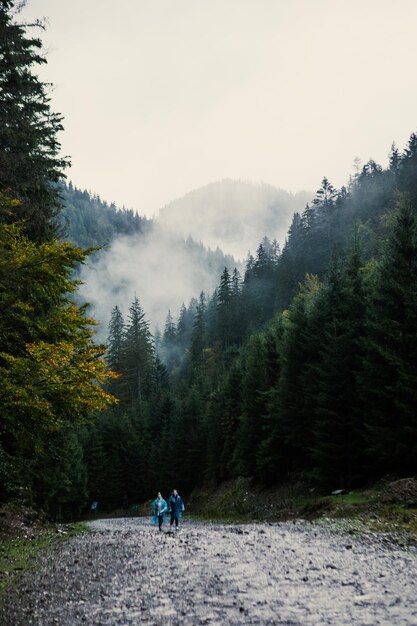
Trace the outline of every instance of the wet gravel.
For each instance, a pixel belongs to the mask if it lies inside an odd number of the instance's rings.
[[[417,625],[417,550],[388,544],[382,535],[358,538],[306,523],[231,525],[185,522],[177,533],[159,532],[147,520],[135,518],[94,521],[91,525],[92,531],[55,546],[44,559],[41,569],[26,578],[10,596],[0,614],[0,623],[6,625],[65,625],[88,624],[136,625],[140,624],[193,626],[204,625],[274,624],[301,625],[313,624],[352,625]]]

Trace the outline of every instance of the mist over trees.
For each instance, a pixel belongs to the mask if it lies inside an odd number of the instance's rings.
[[[64,207],[61,213],[62,236],[82,247],[102,246],[102,250],[92,254],[82,272],[81,296],[90,303],[92,315],[101,322],[100,336],[104,338],[103,328],[107,326],[110,310],[115,303],[126,313],[133,293],[139,293],[153,331],[157,325],[162,328],[168,308],[177,317],[181,300],[188,301],[202,290],[208,293],[212,293],[225,266],[232,272],[235,266],[243,273],[245,262],[237,259],[246,259],[249,249],[256,249],[260,239],[266,231],[283,241],[294,208],[300,208],[310,195],[304,192],[294,195],[264,184],[257,185],[240,181],[224,180],[193,191],[162,209],[157,217],[149,221],[130,210],[117,208],[113,203],[109,205],[86,191],[81,191],[71,185],[63,186],[60,191]],[[231,255],[235,250],[237,257]]]
[[[413,133],[403,153],[392,147],[389,166],[385,169],[370,161],[339,191],[324,177],[312,203],[294,215],[282,252],[276,242],[264,237],[254,256],[248,258],[243,276],[224,267],[215,290],[183,306],[178,320],[168,312],[164,329],[147,348],[155,386],[140,400],[130,391],[128,405],[115,407],[106,417],[115,425],[128,416],[129,426],[140,440],[131,460],[121,451],[118,460],[129,477],[128,462],[141,467],[141,497],[161,488],[166,490],[175,482],[185,493],[206,482],[214,483],[244,475],[266,485],[301,479],[321,489],[358,487],[389,473],[400,477],[415,473],[417,426],[415,415],[417,380],[416,360],[417,226],[415,183],[417,171],[416,137]],[[122,485],[130,502],[138,498],[134,483]],[[132,379],[127,361],[122,358],[120,370],[126,383]],[[109,355],[114,353],[115,340],[112,331],[109,336]],[[91,430],[89,437],[100,439],[101,426]],[[102,459],[107,459],[106,441],[101,440]],[[106,493],[94,491],[94,497],[106,502]],[[129,344],[128,331],[124,329],[122,343]]]
[[[219,247],[239,260],[246,259],[248,252],[254,248],[266,233],[283,243],[292,214],[312,199],[312,193],[304,191],[293,194],[265,183],[256,184],[246,181],[225,179],[191,191],[184,196],[173,201],[159,211],[158,221],[162,224],[185,237],[190,236],[194,239],[200,240],[207,246],[214,248]]]
[[[219,274],[225,266],[234,267],[236,261],[218,248],[214,250],[207,248],[199,241],[183,237],[167,229],[157,221],[147,221],[124,236],[122,228],[113,234],[104,248],[92,254],[80,273],[80,277],[84,284],[80,288],[80,296],[90,303],[93,316],[103,324],[99,334],[104,340],[110,310],[116,303],[126,314],[132,296],[135,292],[139,294],[153,330],[158,326],[162,328],[168,308],[172,310],[173,314],[178,315],[182,299],[187,301],[202,289],[208,291],[214,289]],[[120,215],[123,220],[123,228],[127,230],[130,218],[129,213],[125,212]]]
[[[59,156],[60,116],[50,111],[47,86],[36,77],[35,68],[43,61],[40,39],[29,37],[33,27],[17,24],[13,0],[0,0],[0,140],[0,501],[38,506],[57,519],[77,517],[91,499],[107,510],[130,505],[176,485],[185,495],[204,483],[216,484],[239,476],[249,476],[263,486],[301,479],[319,489],[357,487],[388,473],[400,477],[416,473],[417,445],[417,134],[412,134],[403,152],[392,146],[387,169],[370,160],[339,190],[325,177],[312,201],[294,215],[282,250],[273,232],[266,232],[242,269],[220,251],[209,251],[199,242],[177,238],[186,254],[173,264],[172,235],[128,210],[121,210],[62,182],[67,161]],[[152,331],[141,291],[131,293],[128,308],[120,307],[117,295],[127,296],[132,285],[129,272],[142,273],[149,263],[151,279],[174,298],[180,273],[196,276],[195,267],[199,265],[218,277],[209,290],[197,283],[177,314],[167,308],[159,331]],[[107,349],[94,341],[94,325],[80,301],[80,270],[89,253],[62,239],[62,228],[82,245],[108,245],[108,250],[91,265],[101,281],[109,284]],[[165,275],[152,262],[165,249]],[[135,256],[135,248],[145,244],[146,255]],[[119,262],[126,254],[130,250],[130,264]]]

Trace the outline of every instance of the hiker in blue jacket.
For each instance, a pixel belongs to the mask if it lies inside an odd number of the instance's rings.
[[[170,528],[171,530],[175,520],[175,527],[178,531],[178,523],[181,518],[181,514],[185,509],[184,504],[176,489],[174,489],[170,498],[168,502],[168,510],[170,513]]]
[[[165,521],[165,514],[168,509],[166,501],[162,497],[161,493],[159,491],[156,498],[153,502],[152,506],[153,510],[153,515],[152,522],[156,525],[157,523],[160,531],[162,530],[162,526]]]

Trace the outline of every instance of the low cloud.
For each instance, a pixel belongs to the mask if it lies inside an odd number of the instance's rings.
[[[294,212],[302,209],[312,196],[310,192],[301,192],[293,194],[264,183],[255,184],[237,180],[225,179],[190,192],[183,197],[170,203],[159,211],[159,220],[163,225],[184,236],[191,235],[211,247],[219,247],[237,259],[245,260],[249,251],[254,252],[264,235],[283,243]]]
[[[126,317],[135,293],[139,298],[153,331],[157,325],[163,328],[168,310],[176,317],[183,301],[187,306],[192,297],[198,297],[201,291],[211,294],[219,282],[221,273],[226,265],[230,271],[236,266],[243,272],[248,250],[254,254],[264,235],[283,243],[294,211],[302,209],[312,195],[304,192],[294,195],[269,185],[229,180],[224,180],[198,189],[164,207],[149,232],[116,238],[106,249],[94,254],[82,269],[81,278],[84,282],[80,289],[80,296],[91,304],[91,314],[100,322],[99,339],[105,339],[111,310],[118,305]]]
[[[211,293],[219,282],[221,272],[226,264],[231,270],[236,264],[230,255],[225,257],[220,250],[215,251],[209,250],[201,244],[190,239],[186,240],[160,225],[156,225],[149,233],[120,237],[113,241],[108,248],[97,253],[86,263],[81,272],[82,284],[79,291],[80,297],[91,305],[91,313],[101,325],[98,334],[100,340],[105,339],[111,310],[118,304],[126,319],[130,305],[136,293],[139,298],[146,317],[150,321],[152,330],[158,325],[163,328],[168,310],[176,317],[183,301],[187,306],[192,297],[198,297],[201,290]]]

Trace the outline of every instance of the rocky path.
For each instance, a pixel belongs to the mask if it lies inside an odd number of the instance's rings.
[[[136,519],[99,520],[91,524],[92,531],[56,546],[45,559],[41,570],[29,577],[9,598],[0,616],[0,623],[6,625],[98,624],[115,625],[202,625],[275,624],[308,625],[376,625],[399,626],[417,623],[417,552],[415,548],[405,549],[386,544],[382,537],[375,536],[358,539],[308,524],[256,524],[239,526],[185,522],[177,533],[159,532],[147,520]]]

